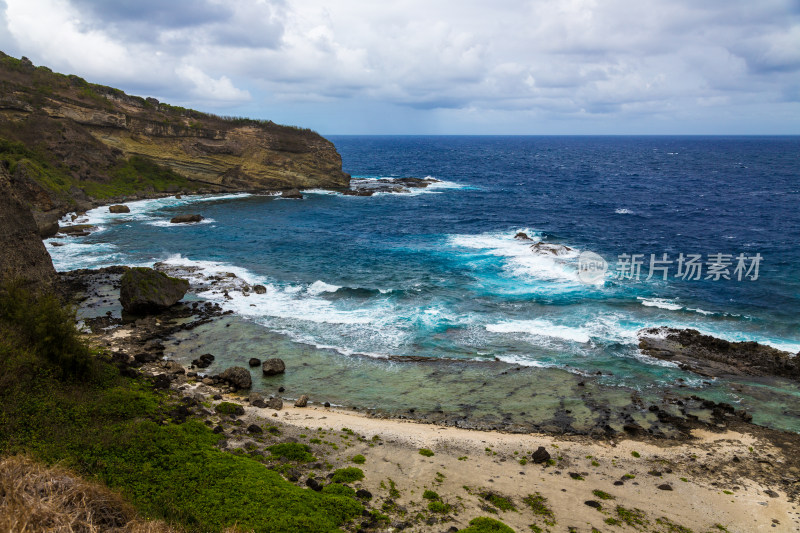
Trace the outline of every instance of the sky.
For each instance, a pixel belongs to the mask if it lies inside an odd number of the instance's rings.
[[[6,53],[133,94],[222,115],[244,116],[309,127],[325,134],[800,134],[800,0],[394,0],[387,2],[341,0],[0,0],[0,49]]]

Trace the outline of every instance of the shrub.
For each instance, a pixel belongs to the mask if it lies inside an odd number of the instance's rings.
[[[242,406],[235,403],[229,402],[221,402],[215,406],[215,411],[220,414],[227,415],[239,415],[244,414],[244,410]]]
[[[271,452],[273,458],[282,458],[290,461],[301,462],[313,462],[316,458],[310,453],[310,447],[304,444],[288,442],[286,443],[281,443],[270,446],[266,448]]]
[[[353,456],[351,460],[355,463],[358,464],[364,464],[366,461],[366,457],[360,454],[356,454],[358,455]]]
[[[425,457],[429,457],[434,456],[434,452],[432,450],[425,448],[423,448],[419,450],[419,454],[425,456]]]
[[[335,470],[333,477],[330,479],[334,483],[350,483],[364,479],[364,474],[362,470],[356,467],[349,467]]]
[[[467,528],[460,530],[460,533],[514,533],[514,530],[500,521],[487,517],[478,517],[471,520]]]

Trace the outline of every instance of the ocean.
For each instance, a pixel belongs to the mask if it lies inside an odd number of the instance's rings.
[[[800,137],[494,137],[458,136],[331,136],[353,178],[430,177],[440,180],[426,188],[361,198],[323,190],[307,190],[303,201],[248,194],[175,197],[131,202],[129,214],[110,214],[103,206],[76,220],[100,228],[89,236],[49,239],[46,244],[58,271],[123,264],[151,266],[155,262],[195,267],[197,278],[226,271],[267,288],[265,295],[205,291],[191,297],[212,300],[235,313],[218,324],[177,335],[169,352],[180,361],[210,351],[223,364],[246,361],[249,357],[282,356],[290,369],[284,377],[255,380],[267,392],[284,385],[289,398],[303,393],[341,405],[396,414],[412,412],[441,418],[474,416],[506,425],[548,427],[555,420],[579,433],[597,422],[596,410],[674,394],[695,394],[749,409],[758,424],[800,432],[800,385],[774,378],[707,379],[639,353],[637,331],[646,327],[691,328],[732,341],[752,340],[795,353],[800,351]],[[588,281],[580,267],[590,251],[604,259],[608,268]],[[170,225],[171,216],[199,212],[206,220],[194,225]],[[394,355],[427,358],[415,363],[388,359]]]

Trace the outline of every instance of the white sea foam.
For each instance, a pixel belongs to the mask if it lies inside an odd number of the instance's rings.
[[[675,311],[679,310],[684,309],[684,306],[678,304],[673,301],[661,298],[650,298],[636,297],[644,306],[652,307],[656,307],[661,309]]]
[[[486,233],[474,235],[452,235],[448,237],[448,244],[458,248],[481,251],[486,254],[503,258],[503,270],[507,275],[527,281],[541,280],[583,286],[578,277],[577,262],[579,249],[563,250],[557,255],[545,252],[537,253],[531,249],[531,245],[542,241],[541,233],[524,228],[515,231]],[[532,240],[520,240],[513,237],[519,232],[525,232]],[[602,286],[605,281],[601,279],[597,283]]]
[[[156,220],[145,222],[148,225],[159,227],[163,227],[178,228],[188,226],[216,223],[216,220],[212,218],[205,218],[198,222],[184,223],[176,224],[171,222],[167,219]]]
[[[316,295],[324,293],[331,293],[335,292],[342,287],[324,282],[320,280],[317,280],[308,287],[307,293],[311,295]]]
[[[634,214],[633,211],[630,210],[625,208],[619,208],[615,210],[616,215],[617,214]]]
[[[559,325],[543,319],[535,319],[533,320],[513,320],[487,325],[485,330],[496,333],[523,333],[535,336],[541,336],[559,339],[572,342],[584,343],[588,343],[591,339],[587,330],[583,328]]]

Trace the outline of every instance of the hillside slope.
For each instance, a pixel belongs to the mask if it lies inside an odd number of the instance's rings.
[[[0,161],[9,171],[18,194],[32,207],[41,228],[53,223],[53,218],[73,209],[84,210],[97,203],[167,192],[255,191],[318,187],[339,188],[348,186],[350,176],[342,172],[341,159],[332,143],[313,131],[248,119],[225,118],[165,104],[153,99],[127,95],[118,89],[89,83],[77,76],[58,74],[43,66],[35,67],[27,58],[17,59],[0,52]]]

